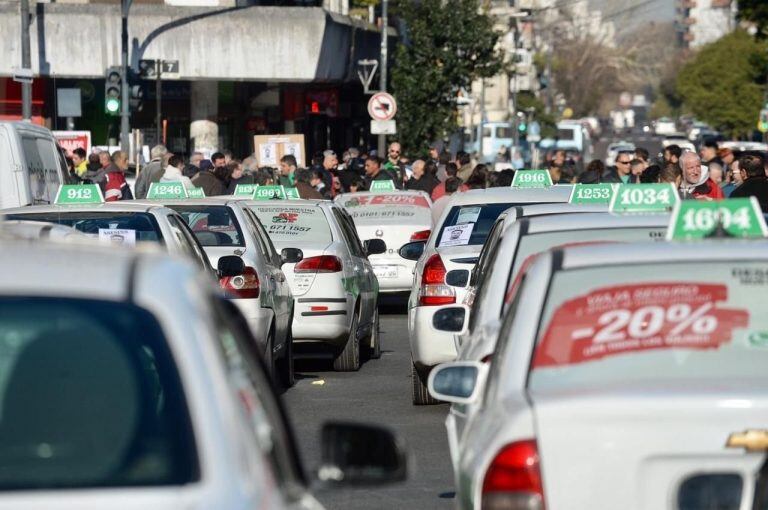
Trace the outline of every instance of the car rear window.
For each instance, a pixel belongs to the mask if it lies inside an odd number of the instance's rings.
[[[515,204],[507,203],[495,203],[493,204],[477,204],[457,206],[452,207],[445,220],[438,236],[437,246],[480,245],[484,244],[493,225],[500,214]]]
[[[144,212],[140,212],[59,211],[48,213],[17,214],[5,216],[7,219],[44,221],[72,227],[91,237],[103,239],[130,245],[136,242],[160,242],[163,238],[159,225],[153,215]]]
[[[591,388],[638,383],[650,385],[659,378],[679,384],[713,383],[720,381],[754,387],[764,386],[768,377],[768,316],[765,312],[764,298],[768,285],[768,262],[712,262],[678,263],[666,262],[662,264],[625,265],[562,271],[554,275],[543,312],[539,337],[532,360],[529,383],[532,390]]]
[[[177,370],[159,325],[150,313],[129,303],[71,299],[0,297],[0,484],[0,490],[49,489],[174,485],[186,484],[199,479],[198,460],[186,402]]]
[[[312,206],[279,206],[269,205],[250,206],[256,214],[273,242],[278,243],[294,241],[311,243],[328,244],[332,242],[332,235],[328,220],[320,207]]]
[[[241,228],[233,210],[227,206],[170,206],[180,214],[193,232],[202,246],[214,247],[219,246],[231,246],[244,247],[245,243]]]
[[[342,197],[340,203],[354,220],[357,225],[395,225],[404,223],[430,225],[431,221],[430,203],[424,196],[401,194],[384,194]]]

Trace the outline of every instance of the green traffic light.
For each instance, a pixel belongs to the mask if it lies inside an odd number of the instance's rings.
[[[518,125],[518,130],[521,132],[525,132],[527,129],[527,125],[524,123],[522,123]]]
[[[119,111],[120,107],[120,102],[118,99],[114,98],[110,98],[106,100],[105,107],[107,112],[110,113],[116,113]]]

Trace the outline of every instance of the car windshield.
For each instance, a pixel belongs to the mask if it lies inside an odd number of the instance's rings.
[[[302,242],[326,245],[332,243],[332,236],[328,220],[320,207],[312,206],[293,206],[259,205],[251,207],[267,231],[272,241],[277,244],[288,242]]]
[[[469,245],[483,245],[495,221],[502,212],[514,205],[509,203],[495,203],[491,204],[479,204],[454,206],[447,215],[437,238],[437,247]]]
[[[765,312],[764,298],[768,277],[768,265],[764,262],[719,262],[710,262],[621,265],[560,271],[554,275],[543,312],[540,333],[531,364],[529,387],[532,392],[605,388],[629,385],[651,387],[655,381],[690,388],[719,381],[731,387],[751,388],[764,387],[768,379],[768,316]]]
[[[134,244],[138,242],[160,242],[163,238],[159,225],[153,215],[144,212],[68,211],[63,210],[55,212],[7,215],[5,219],[18,220],[32,220],[49,222],[72,227],[91,237],[107,240],[121,244]]]
[[[71,299],[0,297],[0,473],[0,490],[49,489],[171,485],[187,484],[199,478],[198,462],[188,411],[178,373],[159,325],[151,313],[127,303]]]
[[[396,225],[405,223],[410,224],[431,225],[430,203],[424,196],[401,194],[366,195],[346,197],[342,197],[341,204],[354,220],[357,225]]]
[[[221,205],[217,206],[170,206],[182,216],[193,232],[202,246],[210,247],[221,246],[232,246],[241,247],[245,246],[243,235],[239,223],[230,207]]]

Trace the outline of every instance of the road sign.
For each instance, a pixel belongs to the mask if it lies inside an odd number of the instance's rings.
[[[13,81],[20,83],[27,83],[31,84],[34,78],[32,69],[28,68],[12,68],[13,77]]]
[[[640,212],[644,213],[655,212],[665,212],[671,210],[680,200],[676,189],[673,184],[620,184],[613,195],[609,209],[610,212],[623,213],[633,213]]]
[[[517,170],[513,178],[512,187],[519,188],[541,188],[553,186],[551,176],[548,170]]]
[[[737,198],[720,201],[707,201],[689,200],[678,203],[670,219],[670,225],[667,232],[667,240],[701,239],[710,235],[720,226],[729,236],[738,237],[767,237],[768,231],[760,206],[755,197],[749,198]]]
[[[370,129],[371,134],[377,135],[380,134],[396,134],[396,120],[371,120]]]
[[[144,79],[157,79],[157,73],[156,60],[148,60],[144,59],[139,61],[139,76]],[[178,77],[179,73],[179,60],[161,60],[160,63],[161,78],[171,78]]]
[[[397,111],[397,105],[394,97],[386,92],[378,92],[371,96],[368,105],[368,110],[369,114],[373,120],[377,120],[384,121],[393,119]]]

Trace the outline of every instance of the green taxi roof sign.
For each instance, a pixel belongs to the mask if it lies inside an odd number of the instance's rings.
[[[392,180],[386,179],[388,180],[376,180],[371,182],[370,189],[369,191],[374,192],[387,192],[396,191],[396,186]]]
[[[257,185],[253,194],[253,200],[265,200],[286,199],[286,194],[284,188],[280,185],[262,185],[264,186]]]
[[[203,188],[198,187],[194,187],[196,188],[187,189],[187,192],[188,198],[205,198],[205,194]]]
[[[285,194],[286,198],[289,199],[299,199],[301,198],[299,194],[298,189],[295,187],[283,187]]]
[[[515,172],[511,186],[514,188],[540,188],[551,187],[553,184],[549,171],[540,169],[541,170],[519,170]]]
[[[675,208],[671,216],[667,234],[667,240],[684,240],[699,239],[718,236],[718,230],[722,230],[720,234],[726,237],[753,238],[759,238],[768,237],[768,229],[758,201],[754,196],[749,198],[738,198],[716,201],[688,200],[680,202]]]
[[[237,196],[242,196],[253,197],[257,186],[256,184],[237,184],[235,188],[234,195]]]
[[[609,204],[613,195],[614,189],[614,185],[610,183],[590,184],[583,184],[579,183],[574,185],[569,199],[569,203],[574,204]]]
[[[99,186],[94,184],[80,184],[78,185],[61,185],[57,193],[54,203],[58,205],[68,205],[91,204],[104,203],[104,198]]]
[[[151,183],[147,195],[147,199],[154,200],[177,199],[183,199],[188,198],[188,194],[184,185],[179,181],[175,182],[165,182]]]
[[[661,183],[659,184],[619,184],[613,194],[608,211],[615,213],[644,213],[667,212],[673,209],[681,200],[673,184],[669,183]]]

